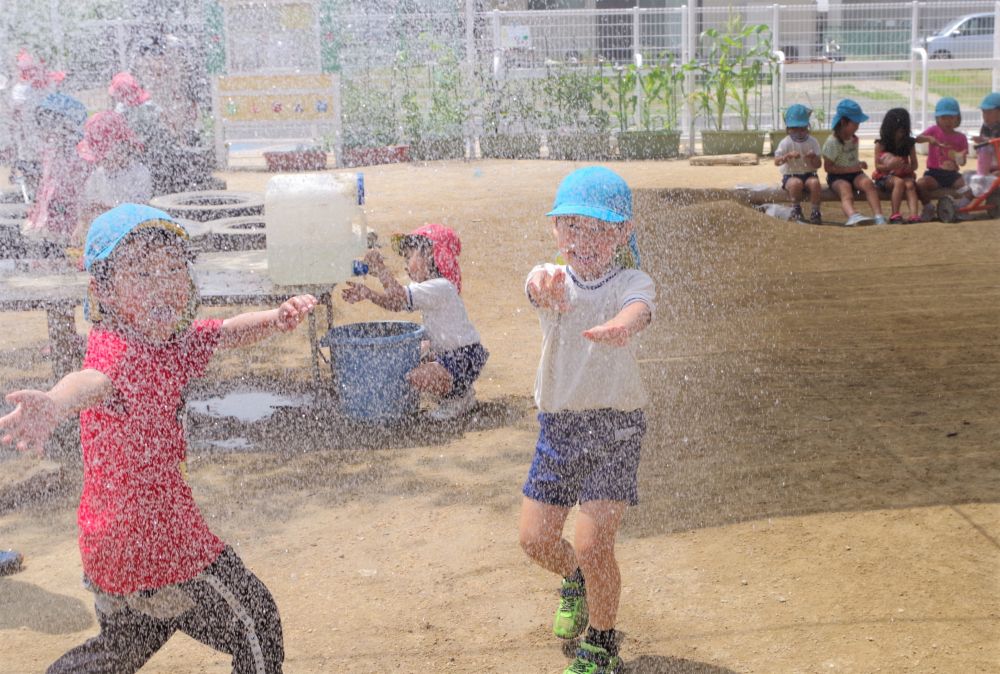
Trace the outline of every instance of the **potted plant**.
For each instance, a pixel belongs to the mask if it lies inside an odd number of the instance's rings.
[[[342,164],[346,166],[364,166],[408,161],[408,146],[399,143],[399,122],[393,100],[393,90],[391,86],[388,90],[377,86],[371,78],[363,78],[360,83],[346,82],[342,87],[342,111],[343,129]]]
[[[311,146],[299,145],[294,150],[280,151],[264,151],[263,156],[269,172],[314,171],[325,170],[327,165],[327,155],[321,146]]]
[[[595,100],[601,98],[604,85],[603,64],[596,75],[583,69],[560,66],[550,71],[542,85],[546,100],[549,158],[567,160],[606,160],[611,157],[609,132],[610,116],[607,110],[595,105]]]
[[[751,115],[756,123],[759,118],[763,80],[768,77],[773,78],[775,60],[771,48],[770,29],[766,24],[746,25],[738,15],[730,14],[725,33],[713,28],[704,31],[701,38],[707,45],[707,59],[686,65],[686,69],[695,71],[701,79],[701,88],[691,94],[697,107],[712,128],[702,131],[703,151],[707,154],[724,154],[740,152],[763,154],[764,132],[749,128]],[[725,116],[727,111],[735,112],[741,128],[734,131],[725,128]]]
[[[623,91],[619,93],[619,99],[633,112],[637,112],[640,130],[627,130],[623,124],[618,137],[619,152],[622,159],[660,159],[678,157],[681,134],[677,130],[679,118],[679,90],[684,77],[684,71],[675,65],[672,54],[661,64],[655,64],[644,71],[636,64],[629,66],[629,76],[621,78],[625,86],[634,88],[636,83],[642,93],[641,98],[633,95],[622,98]],[[661,115],[653,114],[656,109],[663,110]]]
[[[430,105],[426,115],[422,115],[414,91],[409,89],[403,100],[404,117],[411,136],[410,153],[414,159],[429,160],[464,158],[466,154],[466,141],[462,131],[469,105],[466,101],[459,60],[452,49],[443,45],[431,44],[431,51],[437,59],[427,65],[428,81],[430,88]]]
[[[541,137],[537,130],[541,116],[535,105],[538,93],[536,81],[532,79],[508,79],[494,82],[484,120],[485,132],[480,139],[480,149],[483,157],[515,159],[525,159],[538,158],[541,144]]]

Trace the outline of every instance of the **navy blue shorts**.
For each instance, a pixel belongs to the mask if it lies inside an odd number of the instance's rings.
[[[435,360],[439,363],[451,374],[453,381],[453,387],[446,397],[459,397],[466,394],[469,389],[479,376],[489,356],[488,352],[479,342],[435,355]]]
[[[786,183],[792,178],[796,178],[802,181],[803,185],[811,178],[818,178],[817,173],[813,172],[808,173],[796,174],[786,174],[782,176],[782,184],[781,182],[782,189],[787,189]]]
[[[847,181],[850,184],[852,191],[855,189],[854,182],[857,177],[864,174],[863,170],[857,172],[842,174],[835,174],[827,173],[827,180],[828,186],[832,187],[836,181],[843,180]]]
[[[569,508],[578,503],[599,500],[621,501],[635,506],[638,502],[637,472],[640,460],[641,444],[646,428],[643,410],[625,412],[608,408],[578,412],[539,413],[540,431],[535,453],[523,491],[525,496],[541,503]]]
[[[960,172],[941,169],[939,168],[930,168],[925,171],[924,176],[933,178],[941,188],[950,188],[958,179],[962,177]]]

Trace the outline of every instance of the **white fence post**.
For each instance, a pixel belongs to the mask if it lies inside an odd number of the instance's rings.
[[[783,79],[785,54],[780,41],[780,7],[777,3],[772,8],[772,55],[780,52],[779,61],[779,69],[777,82],[772,69],[771,85],[772,91],[772,129],[777,130],[783,127],[779,123],[784,95]]]
[[[916,73],[916,58],[917,54],[914,49],[919,46],[919,5],[917,0],[913,0],[911,10],[911,38],[910,61],[910,92],[907,110],[914,111],[915,99]]]
[[[992,84],[992,90],[997,91],[1000,87],[1000,69],[997,65],[997,59],[1000,58],[1000,2],[996,2],[994,8],[994,24],[993,45]]]
[[[688,5],[682,7],[682,63],[689,63],[694,59],[697,53],[695,46],[697,38],[695,33],[696,25],[696,10]],[[685,74],[684,93],[684,124],[688,132],[688,155],[695,155],[695,118],[690,95],[693,91],[693,87],[695,80],[694,74],[689,71]]]
[[[640,40],[641,36],[640,25],[640,8],[637,6],[632,8],[632,28],[633,62],[636,67],[637,76],[635,86],[635,92],[637,103],[634,113],[634,123],[637,129],[641,129],[642,123],[640,111],[643,104],[643,93],[640,79],[641,75],[640,71],[644,60],[644,58],[640,50]]]

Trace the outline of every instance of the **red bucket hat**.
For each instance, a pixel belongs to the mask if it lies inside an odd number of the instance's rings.
[[[118,73],[112,78],[108,91],[109,96],[116,101],[120,101],[130,106],[137,106],[149,100],[150,94],[140,86],[137,80],[130,73],[122,71]]]
[[[17,54],[16,61],[20,79],[25,82],[29,82],[35,88],[43,88],[53,84],[60,84],[65,78],[65,73],[61,71],[47,71],[43,60],[37,59],[30,53],[23,49]]]
[[[113,111],[106,110],[97,113],[88,119],[84,125],[84,138],[77,146],[78,155],[83,159],[92,163],[97,163],[104,159],[113,148],[126,143],[136,149],[141,149],[142,145],[137,139],[123,116]]]
[[[432,254],[437,271],[455,286],[459,293],[461,293],[461,273],[458,260],[461,249],[461,242],[457,234],[450,228],[441,224],[432,223],[413,230],[410,234],[400,237],[398,235],[394,237],[394,248],[402,252],[396,242],[402,243],[404,239],[411,237],[424,237],[432,242]]]

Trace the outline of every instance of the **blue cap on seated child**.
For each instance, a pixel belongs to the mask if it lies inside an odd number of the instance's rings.
[[[590,217],[609,222],[624,222],[632,219],[632,193],[626,182],[615,172],[599,165],[579,169],[569,174],[560,184],[556,194],[554,205],[548,216],[575,215]]]
[[[785,117],[785,125],[789,128],[808,128],[810,123],[810,116],[812,111],[807,106],[800,104],[793,104],[786,110]]]
[[[984,97],[979,107],[982,110],[991,110],[1000,109],[1000,93],[996,92],[992,92]]]
[[[959,103],[955,98],[949,97],[944,97],[937,102],[934,113],[935,117],[946,116],[959,116],[961,115]]]
[[[831,128],[836,128],[840,121],[845,118],[855,123],[860,124],[868,120],[870,118],[863,113],[862,109],[858,103],[851,99],[842,99],[837,105]]]

